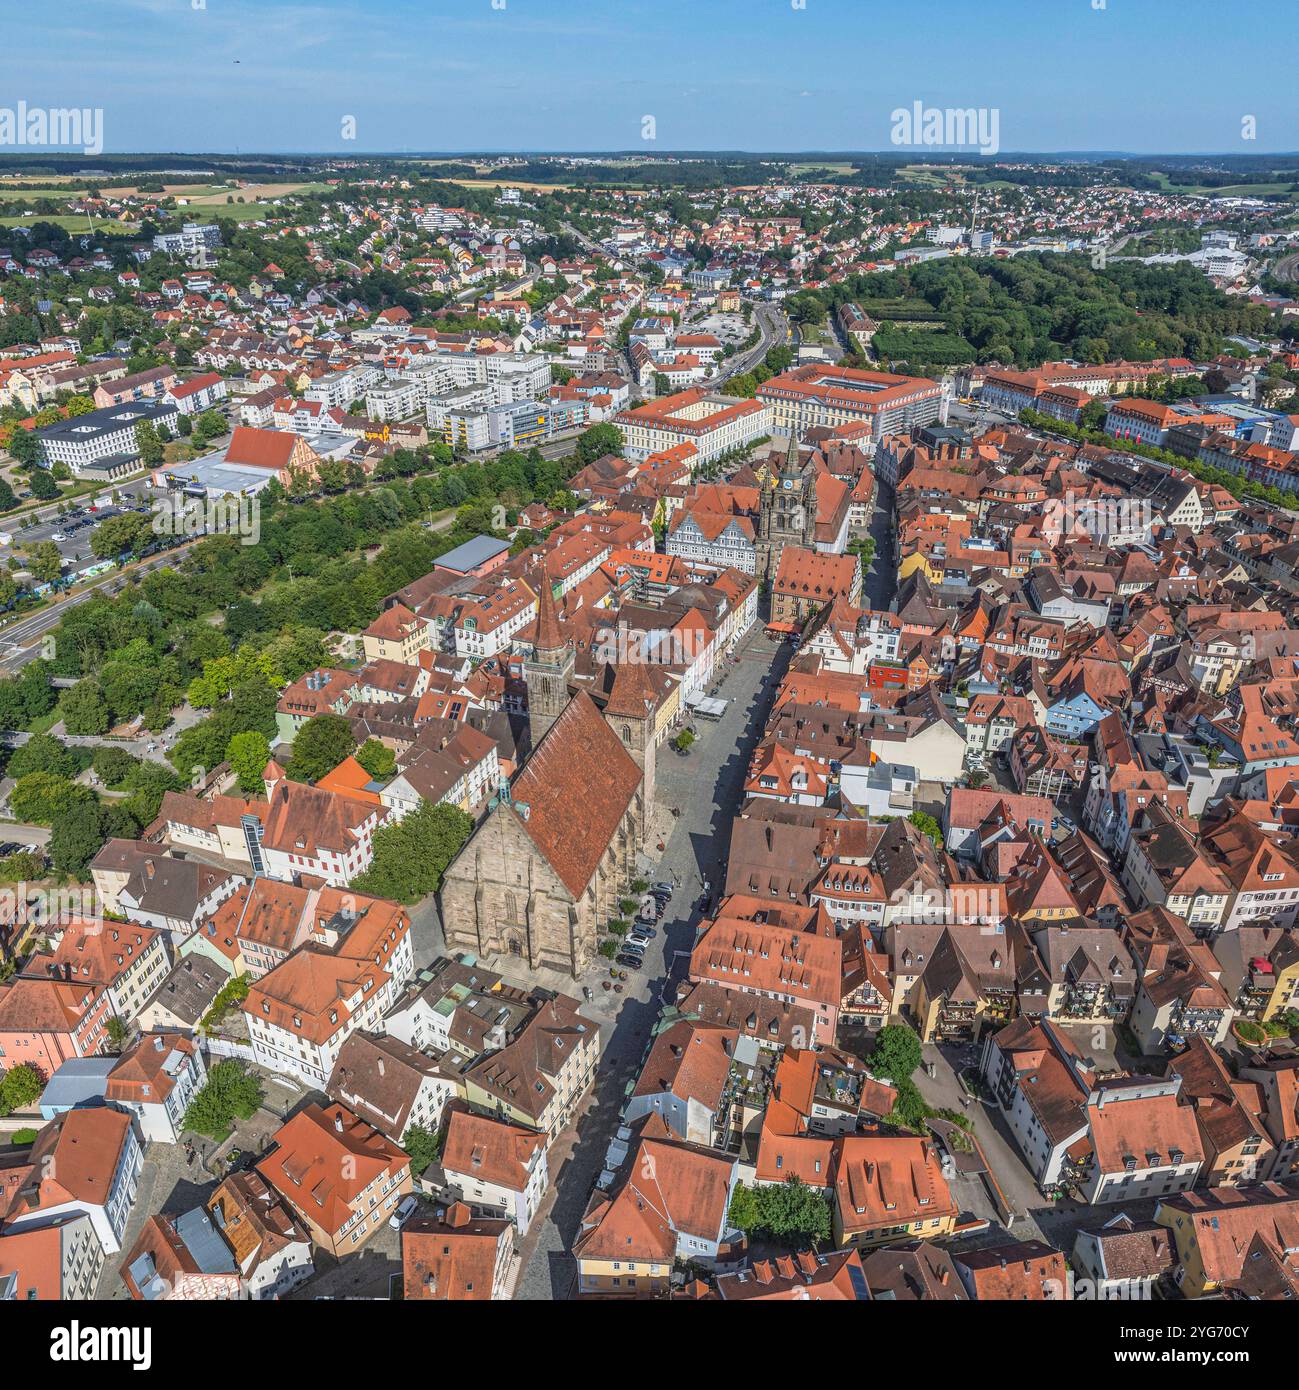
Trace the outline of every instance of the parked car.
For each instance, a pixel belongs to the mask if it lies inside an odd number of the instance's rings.
[[[623,949],[642,954],[646,951],[650,944],[650,938],[636,933],[624,939]]]
[[[616,963],[629,969],[640,969],[644,963],[644,955],[625,949],[615,957]]]
[[[412,1194],[405,1197],[390,1217],[389,1224],[392,1229],[399,1230],[405,1223],[418,1209],[418,1199]]]
[[[660,897],[665,900],[670,899],[673,893],[673,885],[665,882],[655,882],[651,887],[650,891],[653,896]]]
[[[631,936],[642,936],[647,939],[653,939],[657,934],[657,927],[652,923],[638,917],[632,924]]]

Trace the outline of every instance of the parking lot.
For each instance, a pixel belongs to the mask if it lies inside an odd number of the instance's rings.
[[[745,323],[742,314],[730,312],[726,313],[709,312],[696,322],[692,320],[683,325],[679,331],[688,334],[711,334],[719,338],[726,346],[737,346],[746,340],[752,331],[752,325]]]

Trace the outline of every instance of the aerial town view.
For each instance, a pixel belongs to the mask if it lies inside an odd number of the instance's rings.
[[[1299,152],[1299,9],[1278,0],[989,0],[905,10],[849,0],[68,0],[7,15],[0,64],[0,1302],[27,1302],[41,1362],[177,1370],[214,1336],[212,1301],[286,1305],[219,1317],[286,1371],[337,1370],[338,1304],[872,1301],[917,1351],[953,1332],[1020,1335],[1008,1302],[1091,1304],[1041,1313],[1077,1367],[1254,1364],[1281,1304],[1299,1300]]]

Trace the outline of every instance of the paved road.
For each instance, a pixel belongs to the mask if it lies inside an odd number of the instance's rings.
[[[89,599],[92,595],[109,590],[133,577],[139,577],[175,563],[178,558],[200,538],[195,538],[142,562],[109,572],[100,579],[36,613],[0,627],[0,643],[4,643],[4,653],[0,657],[0,674],[11,675],[42,654],[37,640],[57,625],[67,611]]]
[[[893,603],[897,589],[894,544],[895,531],[893,513],[895,498],[895,488],[880,480],[877,484],[875,509],[871,519],[869,530],[875,541],[875,557],[870,568],[863,577],[863,605],[877,611],[888,611]]]
[[[573,1291],[576,1269],[569,1250],[618,1124],[627,1088],[640,1069],[670,976],[681,979],[701,915],[697,906],[704,881],[720,889],[731,820],[739,806],[744,776],[755,739],[761,734],[789,649],[771,645],[759,624],[738,649],[717,693],[729,701],[726,715],[717,724],[696,723],[700,737],[688,757],[663,749],[656,770],[659,802],[681,809],[654,877],[679,883],[640,972],[629,972],[628,990],[606,1037],[589,1107],[579,1120],[571,1152],[551,1171],[556,1198],[529,1235],[515,1297],[527,1300],[564,1299]]]
[[[743,374],[761,362],[771,348],[784,342],[786,335],[786,319],[782,312],[773,305],[758,303],[755,308],[755,321],[760,331],[760,340],[753,348],[725,360],[714,383],[719,384],[733,376]]]

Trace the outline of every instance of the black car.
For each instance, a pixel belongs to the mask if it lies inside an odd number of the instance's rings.
[[[625,967],[632,969],[639,969],[644,963],[642,956],[624,950],[615,957],[616,963]]]

